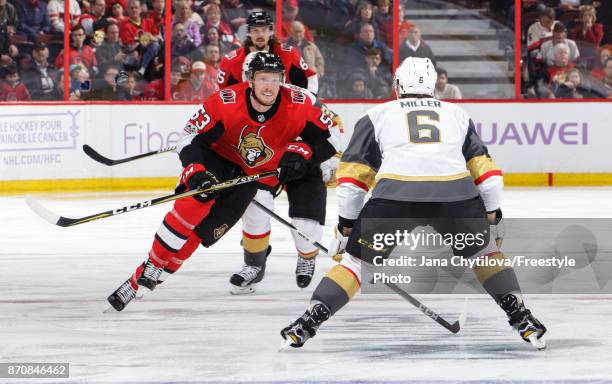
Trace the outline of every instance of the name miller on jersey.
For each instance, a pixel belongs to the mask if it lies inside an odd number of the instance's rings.
[[[403,108],[418,107],[434,107],[441,108],[442,105],[440,101],[429,99],[426,100],[423,99],[419,100],[401,100],[399,105]]]

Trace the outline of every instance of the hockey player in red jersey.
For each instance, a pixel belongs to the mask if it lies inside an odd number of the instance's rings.
[[[294,226],[314,240],[319,242],[322,240],[323,226],[325,222],[327,189],[325,184],[331,177],[336,168],[339,161],[335,156],[321,163],[321,167],[314,167],[302,178],[288,182],[285,186],[289,203],[289,215]],[[241,269],[230,277],[230,294],[246,294],[255,292],[256,286],[264,277],[267,258],[272,248],[269,244],[271,228],[269,215],[252,203],[245,212],[242,218],[243,237],[241,242],[244,249],[244,263]],[[319,249],[293,231],[291,231],[297,253],[297,261],[295,271],[296,284],[301,288],[307,287],[310,283],[314,274]],[[341,148],[341,139],[340,118],[320,103],[320,108],[326,113],[321,114],[320,121],[327,125],[336,148]],[[255,200],[269,209],[274,211],[274,200],[275,196],[271,191],[259,190],[255,196]],[[244,60],[242,80],[247,81],[246,73],[251,59],[258,52],[250,52]],[[300,90],[314,100],[313,96],[305,89]]]
[[[245,58],[250,52],[263,51],[273,53],[280,57],[286,69],[286,82],[307,89],[315,95],[318,91],[318,79],[315,71],[309,67],[295,48],[281,43],[273,34],[273,20],[265,11],[254,11],[247,18],[248,36],[242,47],[230,52],[223,57],[219,66],[217,81],[220,89],[241,82],[243,65]]]
[[[328,140],[330,135],[325,124],[320,122],[322,111],[309,97],[298,89],[283,85],[284,67],[277,55],[261,52],[250,62],[249,83],[241,83],[222,90],[209,97],[187,123],[177,149],[184,169],[180,177],[179,190],[205,189],[221,181],[278,169],[278,178],[267,179],[223,190],[217,193],[203,194],[177,200],[157,231],[146,261],[137,268],[133,275],[108,297],[108,302],[120,312],[135,296],[140,285],[153,291],[163,272],[174,273],[195,250],[200,243],[210,246],[220,239],[239,219],[259,188],[275,189],[278,183],[287,183],[306,174],[310,167],[316,166],[336,153],[336,149]],[[299,136],[303,141],[296,141]]]

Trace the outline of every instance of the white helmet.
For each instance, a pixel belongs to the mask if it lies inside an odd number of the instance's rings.
[[[411,57],[407,57],[396,70],[393,83],[400,95],[407,94],[416,94],[433,96],[437,77],[437,73],[433,64],[429,58]]]

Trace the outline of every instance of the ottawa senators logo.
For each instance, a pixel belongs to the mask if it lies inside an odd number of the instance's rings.
[[[241,157],[249,167],[255,167],[264,164],[273,157],[274,153],[269,147],[267,147],[263,140],[259,135],[259,131],[266,126],[256,127],[250,127],[246,124],[240,135],[240,140],[237,148]]]

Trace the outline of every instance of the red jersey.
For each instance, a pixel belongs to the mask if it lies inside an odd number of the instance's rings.
[[[270,52],[279,56],[285,68],[286,81],[294,85],[304,88],[308,88],[308,78],[316,74],[316,72],[308,66],[299,53],[294,47],[284,44],[274,44],[270,46]],[[247,54],[247,48],[240,48],[230,52],[223,57],[219,66],[217,81],[220,89],[224,88],[231,85],[242,82],[242,67]]]
[[[163,79],[159,79],[153,81],[146,85],[144,89],[143,94],[141,99],[144,100],[154,101],[157,100],[164,100],[164,91],[165,93],[164,83]]]
[[[139,38],[142,33],[148,32],[155,36],[159,35],[159,31],[156,24],[152,19],[148,18],[141,18],[141,21],[139,25],[135,23],[129,19],[124,21],[120,23],[120,37],[122,44],[126,45],[130,45],[139,42]]]
[[[22,83],[19,83],[14,87],[4,81],[0,86],[0,101],[31,101],[31,97],[26,86]]]
[[[69,52],[69,64],[82,64],[90,70],[94,67],[97,67],[97,59],[94,51],[92,47],[88,45],[83,45],[79,51],[75,47],[71,46]],[[63,56],[63,49],[56,58],[55,63],[56,68],[59,69],[63,68],[63,62],[64,54]]]
[[[250,88],[248,83],[240,83],[219,91],[206,100],[185,126],[185,135],[182,140],[190,143],[179,152],[184,166],[194,163],[203,163],[201,142],[211,143],[209,148],[224,158],[241,167],[247,175],[276,170],[280,160],[290,142],[294,141],[299,137],[317,151],[312,156],[322,162],[336,153],[336,147],[329,129],[338,130],[328,112],[310,92],[287,84],[280,88],[279,96],[273,107],[265,113],[256,112],[250,105]],[[261,180],[261,183],[273,186],[278,183],[276,178]],[[201,140],[196,140],[195,136],[204,135]]]

